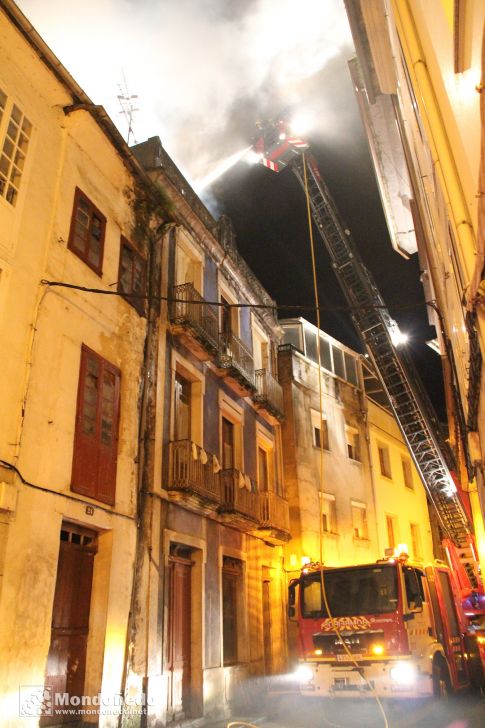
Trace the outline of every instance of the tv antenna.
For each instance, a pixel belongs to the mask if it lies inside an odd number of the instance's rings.
[[[127,137],[127,144],[130,145],[131,136],[133,139],[133,144],[137,143],[134,133],[133,126],[133,117],[135,112],[140,110],[134,106],[136,98],[138,100],[138,95],[129,93],[125,75],[126,74],[122,73],[123,79],[122,83],[118,85],[119,93],[117,97],[121,107],[121,114],[124,116],[128,126]]]

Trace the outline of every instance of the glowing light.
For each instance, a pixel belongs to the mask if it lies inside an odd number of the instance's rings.
[[[302,556],[301,559],[301,563],[302,567],[307,565],[311,563],[311,558],[307,556]]]
[[[199,192],[207,187],[231,168],[248,154],[252,150],[251,145],[231,155],[222,161],[208,174],[202,179],[194,183],[195,188]]]
[[[279,135],[279,140],[283,141],[284,140],[286,139],[286,134],[283,132],[282,131]]]
[[[298,563],[297,555],[293,553],[291,553],[289,559],[289,564],[291,568],[296,568]]]
[[[374,655],[379,656],[383,654],[384,654],[384,646],[380,644],[376,644],[372,646],[371,651]]]
[[[399,662],[389,670],[389,675],[391,680],[400,685],[412,685],[416,680],[416,670],[414,664],[407,662]]]
[[[307,134],[313,125],[310,116],[306,114],[298,114],[290,123],[290,128],[292,133],[296,135],[302,135]]]
[[[315,655],[319,656],[323,654],[323,653],[322,649],[315,649],[314,652]]]
[[[313,670],[307,665],[300,665],[295,672],[295,678],[301,683],[308,683],[313,679],[314,675]]]
[[[398,347],[407,343],[409,339],[408,335],[400,330],[398,325],[395,321],[391,321],[390,325],[389,330],[390,337],[392,342],[395,347]]]

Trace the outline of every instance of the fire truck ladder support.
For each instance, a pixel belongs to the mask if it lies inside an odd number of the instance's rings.
[[[328,190],[320,175],[315,161],[309,154],[295,158],[289,165],[306,193],[308,192],[313,218],[331,258],[331,262],[349,305],[352,309],[352,317],[390,402],[428,494],[438,516],[444,534],[460,549],[468,549],[470,545],[471,528],[467,515],[456,491],[452,476],[443,455],[447,450],[447,445],[441,438],[431,404],[422,390],[418,389],[417,378],[412,377],[413,367],[409,357],[402,349],[398,351],[392,342],[391,333],[394,323],[391,318],[370,273],[366,268],[354,243],[339,214]]]

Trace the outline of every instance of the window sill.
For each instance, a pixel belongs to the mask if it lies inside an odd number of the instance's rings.
[[[339,533],[338,532],[330,531],[323,531],[323,535],[328,537],[337,538],[339,537]]]

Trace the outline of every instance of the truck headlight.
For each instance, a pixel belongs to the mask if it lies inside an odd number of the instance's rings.
[[[311,681],[314,677],[314,673],[312,669],[307,665],[299,665],[295,673],[295,678],[301,683],[307,683]]]
[[[416,668],[411,662],[399,662],[390,669],[389,673],[390,679],[400,685],[410,685],[414,683],[416,679]]]

